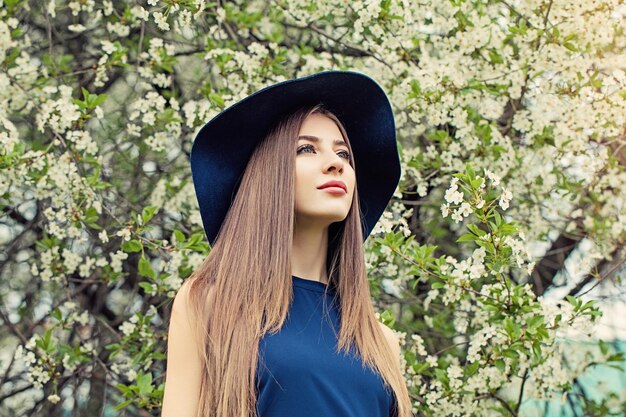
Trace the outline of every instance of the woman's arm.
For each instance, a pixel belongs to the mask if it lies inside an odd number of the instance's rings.
[[[192,315],[189,300],[189,286],[186,281],[179,290],[174,300],[170,319],[168,335],[167,366],[163,403],[161,417],[196,417],[199,401],[201,378],[201,360],[194,332],[195,319]]]

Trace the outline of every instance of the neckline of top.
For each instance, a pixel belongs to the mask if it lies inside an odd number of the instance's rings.
[[[307,289],[322,293],[326,292],[330,293],[334,293],[335,291],[334,287],[319,281],[309,280],[311,279],[306,279],[293,275],[292,276],[292,282],[293,286]]]

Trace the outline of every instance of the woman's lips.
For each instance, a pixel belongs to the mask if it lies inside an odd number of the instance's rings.
[[[343,181],[331,180],[332,181],[328,181],[324,184],[316,188],[321,189],[331,187],[338,187],[342,189],[347,193],[347,189],[346,185]]]
[[[326,191],[332,194],[339,195],[347,194],[345,193],[347,192],[343,189],[344,188],[331,186],[331,187],[322,188],[321,190],[324,191]]]

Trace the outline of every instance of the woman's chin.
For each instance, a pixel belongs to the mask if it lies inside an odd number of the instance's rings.
[[[305,216],[300,217],[300,221],[296,215],[296,224],[311,223],[319,224],[321,228],[323,225],[328,226],[331,224],[341,222],[347,218],[348,212],[327,212],[321,213],[319,212],[314,214],[312,213],[308,214]]]

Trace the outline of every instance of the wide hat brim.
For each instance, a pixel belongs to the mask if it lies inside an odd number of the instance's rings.
[[[252,94],[222,111],[208,122],[197,134],[191,149],[190,160],[193,181],[204,229],[210,244],[213,245],[225,217],[237,192],[242,174],[256,146],[281,118],[303,106],[321,103],[338,117],[344,125],[353,153],[363,226],[363,240],[367,238],[389,202],[399,182],[401,171],[396,139],[395,124],[392,108],[384,91],[373,79],[361,73],[349,71],[325,71],[316,74],[271,85]]]

